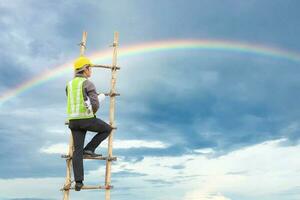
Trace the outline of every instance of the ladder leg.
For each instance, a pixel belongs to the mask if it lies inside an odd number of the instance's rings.
[[[105,192],[105,200],[110,200],[110,190],[108,188]]]
[[[72,161],[74,147],[73,137],[71,132],[69,147],[69,154],[70,158],[66,160],[67,164],[67,174],[65,183],[64,188],[65,188],[64,192],[64,196],[63,200],[69,200],[69,195],[71,184],[72,184],[71,179]],[[87,32],[83,32],[82,38],[82,42],[78,45],[80,45],[80,56],[83,56],[86,48]]]
[[[118,32],[116,32],[114,33],[113,52],[112,66],[113,66],[112,70],[111,83],[111,93],[115,93],[116,78],[116,74],[117,58],[118,37]],[[110,125],[114,127],[115,127],[115,122],[114,118],[115,112],[115,96],[111,96],[110,99]],[[105,185],[107,187],[108,187],[112,184],[110,184],[111,180],[111,160],[107,160],[106,163]],[[108,157],[112,157],[112,145],[114,129],[113,129],[108,139]],[[109,187],[106,191],[106,200],[109,200],[110,198],[110,191]]]
[[[71,157],[73,156],[73,140],[72,133],[70,137],[69,150],[69,154],[70,158],[66,160],[67,168],[66,175],[66,179],[64,187],[65,188],[64,193],[64,195],[63,200],[69,200],[69,195],[71,184],[72,183],[71,180],[72,161]]]

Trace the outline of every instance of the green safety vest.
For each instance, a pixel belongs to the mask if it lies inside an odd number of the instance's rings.
[[[93,112],[89,112],[85,105],[83,93],[83,82],[88,79],[81,77],[76,77],[68,83],[67,90],[67,95],[68,93],[67,100],[67,110],[68,118],[69,120],[76,119],[82,119],[93,118],[94,116]]]

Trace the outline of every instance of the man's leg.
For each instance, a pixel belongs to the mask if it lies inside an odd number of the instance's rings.
[[[85,150],[89,150],[93,152],[94,152],[96,148],[100,145],[100,143],[108,137],[112,130],[112,127],[108,124],[100,119],[96,118],[93,118],[91,124],[90,122],[88,127],[86,127],[88,131],[98,132],[86,146],[84,149]]]
[[[85,180],[84,179],[84,175],[83,162],[83,149],[86,132],[87,131],[81,130],[72,130],[72,134],[74,143],[74,149],[72,161],[73,167],[74,177],[76,182]]]

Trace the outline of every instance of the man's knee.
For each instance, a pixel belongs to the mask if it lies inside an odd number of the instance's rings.
[[[109,133],[111,132],[113,128],[110,126],[112,125],[110,125],[104,121],[98,118],[96,118],[97,127],[100,128],[99,132],[109,132]]]
[[[113,127],[111,125],[107,124],[106,129],[106,131],[108,134],[109,135],[113,129]]]

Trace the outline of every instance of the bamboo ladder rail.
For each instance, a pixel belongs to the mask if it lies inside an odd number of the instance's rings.
[[[105,96],[110,96],[110,125],[114,128],[108,138],[108,156],[106,157],[100,156],[102,157],[95,157],[85,156],[84,159],[102,160],[106,160],[105,184],[104,186],[88,186],[84,185],[81,190],[94,189],[105,189],[106,193],[105,194],[105,199],[110,200],[110,189],[113,188],[110,184],[111,184],[111,162],[116,160],[117,158],[112,155],[112,148],[113,134],[116,128],[114,119],[115,117],[115,96],[121,95],[115,92],[116,78],[116,71],[120,69],[117,65],[117,58],[118,36],[118,32],[114,33],[113,51],[112,66],[106,65],[95,65],[92,67],[111,69],[112,74],[111,79],[111,89],[109,93],[105,93]],[[74,148],[73,138],[71,133],[70,139],[68,153],[67,155],[62,155],[61,157],[66,159],[67,168],[66,173],[66,178],[65,183],[62,189],[60,190],[64,192],[63,200],[69,200],[70,194],[70,190],[75,189],[72,185],[71,177],[72,165],[72,159]],[[85,51],[86,47],[87,32],[83,32],[82,41],[79,45],[80,45],[80,56],[83,56]],[[64,123],[68,125],[68,122]]]
[[[118,32],[115,32],[114,34],[113,51],[112,66],[111,87],[111,94],[114,94],[115,92],[116,79],[116,75],[117,69],[116,70],[117,62],[117,57],[118,37]],[[115,120],[114,122],[115,114],[115,96],[113,95],[110,99],[110,125],[113,127],[115,127]],[[106,162],[106,166],[105,185],[108,186],[109,186],[111,182],[111,161],[107,160]],[[109,134],[108,143],[108,157],[112,157],[112,143],[114,131],[113,129],[110,135]],[[105,195],[105,200],[110,200],[110,190],[106,190]]]

